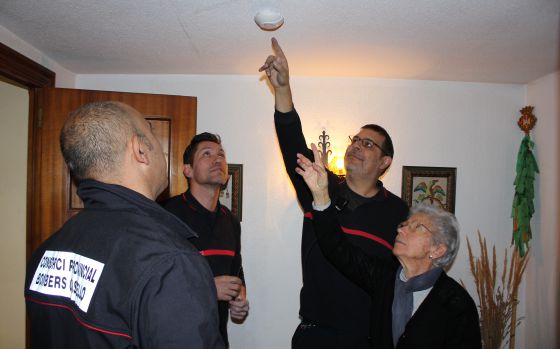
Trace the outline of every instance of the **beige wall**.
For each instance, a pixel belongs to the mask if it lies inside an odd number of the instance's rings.
[[[2,242],[0,246],[0,294],[0,338],[0,348],[25,348],[25,310],[23,293],[25,265],[26,223],[26,189],[27,167],[28,113],[28,93],[26,89],[11,85],[0,80],[0,163],[3,169],[0,184],[0,220],[2,224]]]
[[[538,120],[532,133],[532,137],[536,144],[535,151],[540,170],[535,183],[535,213],[532,223],[533,234],[531,258],[527,268],[526,311],[527,335],[525,348],[558,348],[560,343],[558,337],[560,306],[558,299],[560,293],[558,284],[560,280],[558,275],[560,244],[559,234],[560,200],[559,174],[560,168],[559,145],[560,123],[560,71],[541,78],[529,84],[527,90],[527,104],[534,106],[534,113]]]

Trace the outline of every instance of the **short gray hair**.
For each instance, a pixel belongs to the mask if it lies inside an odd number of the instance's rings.
[[[88,103],[72,112],[65,122],[60,135],[60,146],[64,159],[77,182],[90,178],[95,179],[102,175],[114,175],[120,163],[130,137],[135,134],[144,142],[148,140],[136,125],[127,106],[123,103],[110,101]]]
[[[447,250],[442,257],[433,260],[433,265],[444,268],[449,266],[457,255],[460,243],[459,236],[459,224],[455,216],[451,213],[435,206],[427,204],[417,204],[411,208],[410,215],[416,214],[418,213],[427,215],[431,221],[432,231],[432,240],[435,245],[442,244],[446,246]]]

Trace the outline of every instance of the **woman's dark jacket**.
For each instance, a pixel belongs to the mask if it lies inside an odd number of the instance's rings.
[[[392,307],[394,292],[394,283],[397,269],[394,265],[378,258],[367,255],[346,241],[336,217],[336,210],[332,205],[324,211],[313,211],[313,221],[320,246],[324,254],[335,267],[369,293],[373,303],[379,305],[371,315],[371,348],[427,348],[431,349],[446,348],[481,348],[481,339],[477,307],[466,290],[443,272],[427,296],[407,324],[404,332],[395,347],[392,338]]]

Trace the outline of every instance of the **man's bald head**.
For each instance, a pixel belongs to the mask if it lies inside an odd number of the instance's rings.
[[[141,132],[135,119],[138,112],[130,106],[119,102],[107,101],[103,102],[94,102],[87,104],[72,112],[63,127],[60,136],[60,144],[62,153],[67,164],[75,178],[79,182],[85,179],[97,179],[118,176],[118,170],[123,158],[129,140],[134,134],[151,150],[152,146],[146,136]]]

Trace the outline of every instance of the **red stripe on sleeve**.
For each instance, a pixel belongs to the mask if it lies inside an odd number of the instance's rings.
[[[208,250],[204,250],[200,251],[200,254],[203,256],[214,256],[218,255],[225,256],[235,256],[235,251],[229,250],[209,249]]]
[[[385,240],[373,234],[358,230],[351,229],[347,228],[341,226],[341,230],[342,229],[344,233],[352,235],[360,236],[374,241],[382,245],[392,251],[393,247],[391,244],[390,244]]]
[[[106,334],[124,337],[130,339],[133,337],[125,333],[116,332],[104,330],[90,325],[86,323],[78,317],[73,309],[67,306],[59,304],[51,303],[44,302],[33,299],[27,296],[26,299],[32,302],[43,305],[48,306],[61,308],[70,311],[79,324],[85,327],[95,331],[101,332]]]
[[[345,233],[352,235],[360,236],[374,241],[382,245],[392,251],[393,247],[392,245],[385,240],[373,234],[358,230],[346,228],[342,226],[341,227],[342,231]],[[313,216],[312,212],[305,212],[303,217],[313,220]]]

